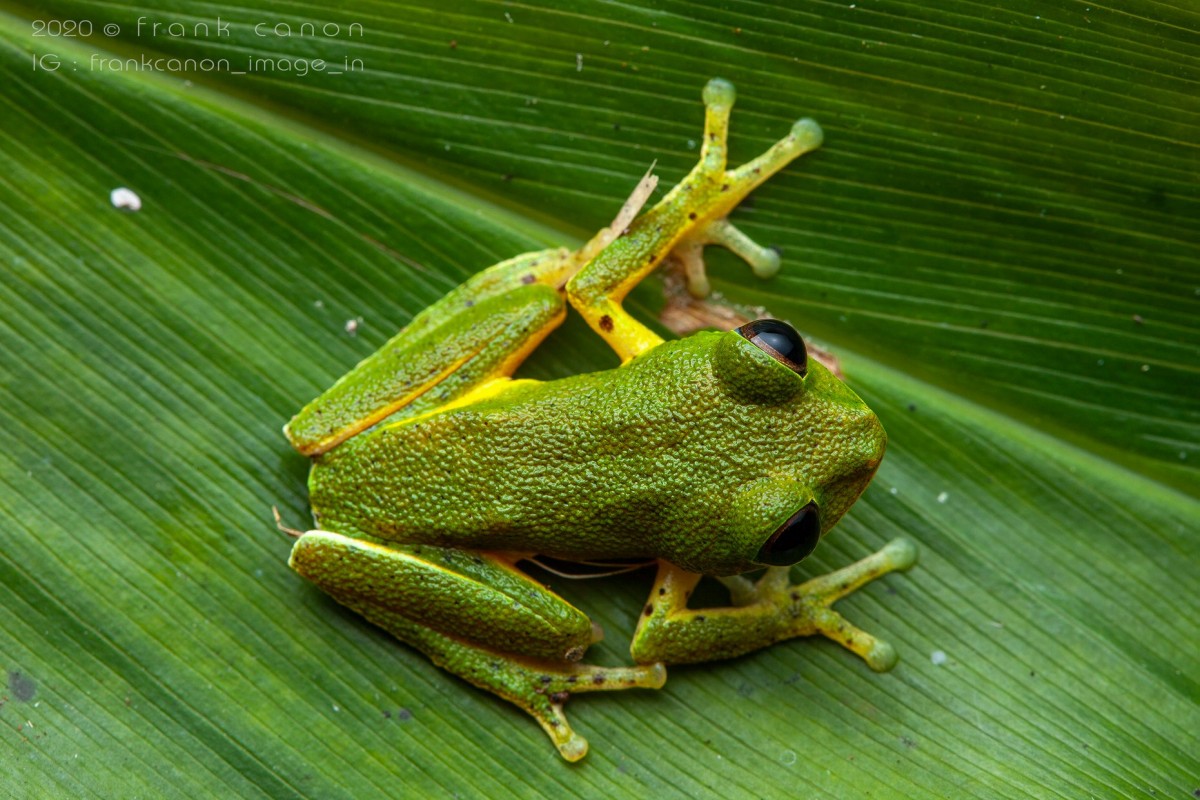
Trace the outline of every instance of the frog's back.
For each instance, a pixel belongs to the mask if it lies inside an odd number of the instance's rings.
[[[657,528],[685,524],[705,491],[704,462],[714,456],[704,450],[723,438],[717,432],[730,422],[723,417],[707,352],[717,334],[700,334],[678,342],[670,342],[625,367],[548,382],[514,382],[510,388],[486,400],[383,427],[352,439],[315,463],[310,482],[313,507],[323,528],[387,540],[537,552],[569,558],[655,555],[647,543]]]

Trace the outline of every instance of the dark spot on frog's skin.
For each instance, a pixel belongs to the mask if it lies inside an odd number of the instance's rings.
[[[666,591],[665,587],[661,587],[657,593],[661,596],[666,594]]]
[[[35,681],[26,675],[19,671],[10,671],[8,674],[8,689],[14,699],[21,702],[28,702],[32,700],[36,693],[36,685]]]
[[[550,702],[561,705],[566,702],[570,696],[569,692],[564,691],[554,693],[549,696]]]
[[[573,684],[577,682],[578,678],[578,676],[574,675],[572,675],[567,678],[567,682]]]
[[[698,615],[694,618],[696,622],[704,622],[707,618],[703,615]]]
[[[552,680],[552,676],[547,675],[540,676],[540,681],[544,684],[549,684]]]
[[[797,592],[792,592],[790,596],[792,601],[797,602],[800,600],[800,594]]]
[[[648,617],[652,615],[654,610],[653,604],[646,604],[644,611],[644,615]]]
[[[535,282],[536,280],[535,276],[531,274],[527,274],[522,276],[521,281],[523,285],[529,285]]]
[[[602,331],[607,332],[611,332],[614,327],[613,319],[608,315],[603,315],[599,321],[599,325]]]
[[[724,192],[728,191],[730,187],[729,184],[723,184],[720,191]]]
[[[474,300],[469,299],[464,302],[464,306],[468,308],[473,307],[474,303]]]
[[[689,220],[693,220],[697,219],[697,214],[694,212],[690,212],[688,215]]]
[[[598,686],[604,684],[606,681],[606,677],[602,674],[596,674],[592,679],[593,684]]]

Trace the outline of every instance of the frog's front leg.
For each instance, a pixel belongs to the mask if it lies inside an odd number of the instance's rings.
[[[726,169],[726,142],[729,118],[735,95],[732,84],[716,78],[705,86],[706,123],[700,161],[687,177],[573,277],[566,286],[569,301],[626,362],[662,341],[659,337],[624,311],[620,301],[672,251],[684,262],[692,294],[708,293],[700,252],[705,244],[722,244],[747,260],[759,276],[767,277],[779,268],[778,254],[758,246],[725,219],[745,196],[796,157],[821,145],[822,131],[810,118],[796,122],[790,134],[755,159],[735,169]]]
[[[662,562],[645,614],[636,631],[631,649],[635,662],[691,663],[735,657],[789,638],[819,633],[838,642],[863,658],[872,669],[883,672],[894,666],[897,658],[894,648],[850,624],[830,607],[834,602],[888,572],[909,569],[917,560],[916,546],[907,539],[894,540],[878,552],[848,567],[794,586],[789,582],[790,567],[770,567],[756,584],[738,576],[723,580],[731,591],[733,606],[688,610],[687,601],[700,576]]]
[[[426,654],[435,664],[521,707],[539,722],[564,758],[573,762],[585,756],[588,742],[572,730],[562,711],[569,696],[580,692],[662,687],[666,676],[662,664],[608,669],[578,662],[597,635],[587,616],[512,566],[513,559],[497,554],[421,545],[382,545],[318,529],[305,534],[295,543],[289,565],[340,602]]]

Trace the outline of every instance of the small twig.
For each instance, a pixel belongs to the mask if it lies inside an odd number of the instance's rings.
[[[276,506],[272,506],[272,511],[278,530],[294,538],[298,538],[304,535],[305,531],[299,530],[285,526],[282,521],[281,515]]]

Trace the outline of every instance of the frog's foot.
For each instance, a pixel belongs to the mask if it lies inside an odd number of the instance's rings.
[[[711,244],[724,246],[749,263],[756,276],[763,279],[772,277],[781,266],[778,250],[761,247],[727,221],[726,216],[747,194],[797,157],[819,147],[824,134],[816,122],[807,118],[797,121],[789,134],[757,158],[737,168],[726,169],[726,143],[729,116],[735,96],[732,84],[716,78],[705,87],[704,96],[707,111],[704,144],[700,161],[693,176],[700,179],[706,178],[717,186],[716,198],[707,214],[693,213],[690,218],[696,221],[675,246],[672,253],[684,266],[689,292],[697,298],[708,296],[709,288],[702,257],[703,246]]]
[[[725,247],[747,262],[756,276],[761,279],[768,279],[777,273],[781,265],[780,252],[776,249],[758,245],[726,219],[722,218],[711,222],[690,232],[675,247],[671,254],[683,265],[688,291],[694,298],[701,299],[708,296],[710,289],[703,258],[703,248],[709,244],[717,244]]]
[[[854,626],[831,608],[833,603],[883,574],[910,569],[916,563],[917,549],[909,539],[896,539],[875,554],[845,568],[798,585],[790,584],[788,567],[771,567],[756,584],[738,576],[721,580],[730,590],[733,607],[691,610],[686,607],[687,599],[699,578],[669,565],[661,565],[652,600],[634,638],[633,653],[636,662],[686,663],[734,657],[786,639],[820,633],[860,655],[874,671],[891,670],[897,660],[895,648]]]
[[[917,562],[917,551],[914,543],[907,539],[896,539],[877,552],[847,567],[793,586],[788,583],[788,568],[773,568],[759,581],[758,590],[766,599],[774,596],[777,602],[785,595],[787,599],[786,606],[793,619],[790,629],[790,636],[805,636],[819,633],[841,644],[864,659],[873,670],[882,672],[892,669],[899,658],[893,646],[857,628],[829,606],[871,581],[891,571],[907,571]]]
[[[634,688],[658,689],[665,685],[666,667],[660,663],[627,667],[610,668],[584,664],[560,664],[493,655],[489,663],[489,675],[482,676],[460,673],[466,679],[505,698],[522,708],[536,719],[563,757],[569,761],[577,761],[585,756],[589,747],[586,739],[574,731],[566,719],[563,708],[570,697],[578,693],[598,691],[613,691]]]
[[[496,694],[523,709],[539,723],[563,758],[573,762],[582,759],[588,751],[587,740],[572,729],[564,713],[564,705],[574,694],[598,691],[613,691],[634,688],[660,689],[666,681],[666,669],[662,663],[610,668],[578,663],[527,658],[505,653],[447,636],[424,626],[416,625],[402,616],[371,608],[356,608],[370,620],[425,653],[433,663],[481,688]]]

